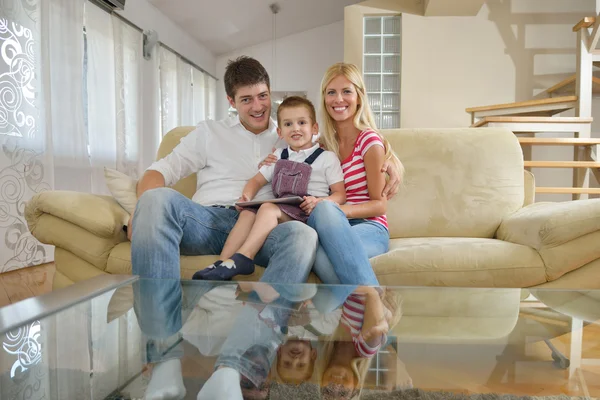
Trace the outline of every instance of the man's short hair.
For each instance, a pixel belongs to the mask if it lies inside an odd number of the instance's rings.
[[[263,83],[270,89],[270,79],[266,70],[258,60],[247,56],[241,56],[233,60],[229,60],[224,75],[224,83],[226,94],[234,100],[237,89],[243,86],[252,86]]]
[[[282,110],[290,108],[305,107],[309,112],[309,116],[311,120],[312,124],[316,123],[316,113],[315,108],[311,101],[303,97],[297,96],[291,96],[284,99],[277,109],[277,118],[278,126],[281,126],[281,119],[280,115]]]

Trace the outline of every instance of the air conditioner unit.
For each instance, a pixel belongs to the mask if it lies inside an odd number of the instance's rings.
[[[92,3],[97,5],[108,10],[108,11],[119,10],[124,10],[125,6],[126,0],[91,0]]]

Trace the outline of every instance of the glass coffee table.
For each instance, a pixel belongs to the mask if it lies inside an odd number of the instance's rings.
[[[246,283],[139,279],[133,276],[103,275],[36,298],[32,298],[0,309],[0,399],[142,399],[146,398],[275,399],[392,399],[421,397],[426,390],[428,398],[447,398],[449,391],[457,396],[509,394],[519,396],[573,396],[600,397],[600,291],[536,290],[468,288],[357,287],[322,285],[255,285]]]

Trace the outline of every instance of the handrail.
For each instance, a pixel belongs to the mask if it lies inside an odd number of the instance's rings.
[[[594,24],[596,20],[596,17],[585,17],[577,23],[572,29],[573,32],[577,32],[583,28],[588,28]]]

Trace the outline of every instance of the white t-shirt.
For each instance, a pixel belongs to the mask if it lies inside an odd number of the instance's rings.
[[[193,173],[197,173],[197,190],[192,200],[203,205],[232,205],[238,200],[247,181],[258,172],[258,164],[272,152],[273,147],[280,147],[275,124],[271,119],[267,129],[258,135],[247,130],[240,122],[239,117],[235,116],[221,121],[203,121],[196,128],[181,140],[171,153],[164,158],[153,163],[148,169],[160,172],[164,177],[166,186],[170,186]],[[274,198],[270,185],[265,185],[256,195],[256,201]]]
[[[312,165],[312,171],[308,185],[308,192],[311,196],[318,197],[325,197],[329,195],[330,191],[330,186],[336,183],[345,181],[338,157],[332,151],[325,151],[316,158]],[[299,162],[303,162],[315,151],[319,148],[319,143],[310,148],[297,152],[288,147],[288,160]],[[261,167],[259,171],[265,178],[268,182],[272,182],[275,164]],[[273,154],[280,160],[283,149],[279,148]]]

